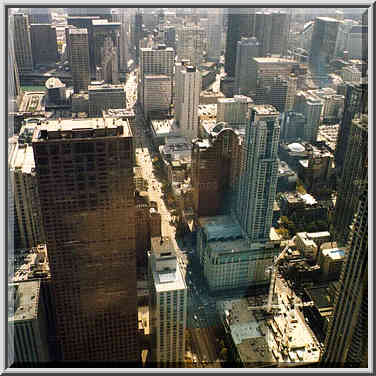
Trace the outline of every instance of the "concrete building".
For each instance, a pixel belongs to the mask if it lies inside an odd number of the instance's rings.
[[[198,114],[198,110],[201,87],[201,75],[197,68],[189,65],[185,65],[180,68],[177,65],[176,69],[180,71],[176,73],[176,99],[175,104],[176,122],[182,136],[192,139],[198,137],[198,125],[199,121]]]
[[[103,110],[114,109],[123,109],[126,105],[126,94],[124,85],[114,85],[104,84],[98,86],[90,85],[88,86],[89,112],[89,117],[100,117]]]
[[[272,29],[270,35],[270,51],[266,51],[274,55],[287,56],[287,40],[290,32],[289,27],[290,20],[288,14],[284,12],[273,12],[271,16]]]
[[[272,220],[272,214],[276,191],[278,170],[278,158],[277,156],[280,130],[278,121],[279,113],[271,106],[258,106],[254,105],[251,110],[249,125],[246,130],[246,134],[244,146],[245,150],[245,154],[239,186],[236,209],[236,215],[243,229],[251,241],[268,241]]]
[[[131,35],[130,30],[131,18],[129,10],[124,8],[117,9],[112,9],[112,22],[121,23],[120,29],[119,44],[119,72],[128,72],[128,62],[130,59],[130,51]]]
[[[317,262],[320,267],[322,274],[323,278],[327,280],[338,280],[340,276],[343,266],[345,259],[345,251],[337,248],[331,249],[324,249],[321,251]]]
[[[73,85],[74,89],[74,93],[79,93],[81,91],[87,91],[90,80],[90,65],[89,56],[88,33],[87,29],[69,29],[70,66],[71,68]]]
[[[212,8],[208,14],[208,20],[207,53],[207,61],[213,61],[219,64],[221,53],[222,38],[223,22],[223,10],[220,8]]]
[[[311,43],[309,62],[315,78],[321,80],[325,81],[327,78],[329,62],[334,58],[337,36],[340,22],[333,18],[327,17],[317,17],[315,20]]]
[[[30,25],[31,24],[51,24],[52,19],[51,15],[50,10],[49,8],[27,8],[26,7]]]
[[[15,32],[13,24],[13,18],[9,16],[8,23],[8,67],[7,65],[8,73],[8,112],[13,112],[18,110],[18,106],[20,102],[21,94],[19,71],[16,59],[15,51],[14,38]],[[10,138],[14,133],[14,116],[11,116],[9,120],[8,129],[8,133]]]
[[[338,183],[338,193],[335,210],[334,221],[334,226],[339,244],[347,244],[353,217],[357,207],[362,185],[366,183],[368,179],[368,116],[363,114],[361,118],[356,118],[352,121],[343,167],[342,174]]]
[[[322,365],[333,364],[342,367],[357,367],[366,368],[369,366],[368,361],[368,189],[366,186],[358,197],[357,208],[352,227],[347,258],[341,272],[340,283],[335,301],[333,317],[329,325],[325,343],[325,347],[322,359]]]
[[[140,360],[137,335],[137,305],[135,235],[135,193],[133,175],[134,160],[133,137],[128,122],[120,119],[73,119],[51,120],[34,131],[33,146],[40,199],[49,257],[53,292],[56,304],[57,334],[63,361],[123,361],[128,365]]]
[[[52,77],[47,80],[45,85],[47,89],[47,95],[48,101],[49,103],[58,105],[60,104],[64,104],[67,102],[66,91],[66,85],[62,83],[59,78],[53,77]]]
[[[42,364],[51,360],[48,349],[47,316],[45,310],[44,303],[41,293],[41,280],[35,280],[9,284],[8,289],[8,350],[8,354],[10,365],[16,365],[20,367],[36,366]]]
[[[18,69],[20,74],[29,73],[33,71],[33,60],[31,44],[30,31],[30,25],[28,20],[28,16],[22,13],[16,13],[11,16],[11,20],[10,27],[13,28],[15,57],[16,59]]]
[[[30,24],[30,34],[33,62],[34,66],[43,65],[54,65],[58,59],[58,53],[56,31],[56,27],[49,24]]]
[[[348,44],[347,48],[349,53],[350,58],[362,59],[364,60],[368,59],[368,25],[354,25],[350,30],[348,38]]]
[[[241,95],[236,95],[232,98],[218,98],[217,103],[217,109],[216,122],[226,122],[230,128],[239,129],[245,129],[249,122],[249,115],[250,109],[253,103],[252,99],[248,97]]]
[[[204,56],[204,46],[205,30],[197,25],[186,25],[180,27],[177,31],[177,53],[178,61],[188,59],[193,66],[199,66],[203,60]]]
[[[30,248],[44,242],[44,232],[40,207],[39,194],[37,188],[37,178],[35,172],[35,162],[31,142],[33,133],[38,123],[41,124],[41,119],[33,119],[35,123],[30,120],[22,127],[15,147],[9,155],[8,163],[10,172],[9,176],[16,216],[15,217],[19,230],[19,240],[21,248]]]
[[[168,78],[172,87],[175,54],[173,49],[164,45],[160,45],[152,48],[141,48],[140,51],[139,72],[138,77],[138,101],[144,108],[145,88],[145,75],[152,75],[157,76],[162,75],[166,77],[164,80],[165,82]],[[169,106],[171,103],[171,96],[169,100],[165,93],[165,101],[169,101]],[[172,90],[172,88],[168,90],[169,94]]]
[[[353,66],[349,66],[351,67],[344,67],[341,71],[341,76],[344,81],[357,83],[361,81],[362,73],[360,70]]]
[[[273,262],[274,257],[280,252],[279,238],[271,235],[274,240],[264,244],[256,243],[250,244],[244,236],[241,228],[230,216],[224,215],[211,217],[200,217],[197,235],[197,250],[202,270],[203,275],[211,292],[236,289],[244,289],[252,285],[264,285],[268,283],[268,275],[266,270]]]
[[[236,50],[236,56],[235,79],[235,93],[247,95],[252,88],[252,82],[251,69],[252,67],[250,63],[253,57],[260,57],[260,44],[255,37],[249,38],[242,37],[237,43]]]
[[[193,205],[197,216],[211,216],[218,215],[224,211],[230,212],[232,197],[236,192],[240,171],[240,159],[242,155],[242,147],[239,140],[239,137],[234,130],[226,127],[219,131],[215,136],[205,140],[199,139],[193,140],[192,155],[192,171]]]
[[[165,75],[149,74],[144,76],[143,85],[143,102],[144,116],[152,117],[154,113],[158,116],[168,116],[171,108],[172,100],[172,81],[169,75]]]
[[[282,114],[281,119],[281,133],[280,137],[281,141],[293,141],[298,139],[302,139],[304,136],[304,131],[306,120],[305,116],[303,114],[291,111],[289,111]]]
[[[164,237],[155,237],[151,239],[151,250],[149,253],[149,279],[151,295],[149,313],[151,320],[152,346],[152,358],[158,367],[179,367],[184,363],[187,320],[187,289],[177,258],[171,239]]]
[[[74,94],[71,96],[72,106],[72,116],[73,118],[73,114],[85,113],[87,117],[89,113],[89,97],[88,93],[82,92],[78,94]]]
[[[317,141],[317,136],[320,123],[321,119],[321,115],[323,106],[323,101],[315,96],[312,95],[307,92],[300,91],[296,94],[295,101],[294,110],[299,113],[301,113],[305,116],[306,120],[302,139],[306,141],[313,142]]]

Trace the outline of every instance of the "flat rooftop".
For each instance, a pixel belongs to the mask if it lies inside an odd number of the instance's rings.
[[[73,35],[80,34],[88,34],[87,29],[70,28],[69,30],[69,34],[75,34]]]
[[[114,84],[104,84],[100,85],[89,85],[88,87],[88,91],[106,91],[110,90],[117,91],[125,91],[125,86],[121,84],[116,85]]]
[[[294,60],[284,58],[276,57],[254,57],[253,60],[261,64],[276,64],[274,63],[283,64],[291,64],[298,63]]]
[[[128,120],[113,118],[92,118],[78,119],[58,119],[50,120],[35,128],[33,136],[33,142],[40,142],[44,140],[43,135],[44,134],[51,139],[56,139],[61,138],[64,136],[74,138],[81,138],[104,137],[113,136],[132,137],[131,129]]]
[[[270,105],[255,105],[251,107],[251,108],[256,111],[257,114],[262,115],[279,115],[279,113],[274,106]]]

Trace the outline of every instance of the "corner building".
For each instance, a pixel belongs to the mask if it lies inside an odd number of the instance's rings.
[[[134,362],[140,360],[137,342],[137,302],[135,236],[135,206],[133,174],[134,161],[133,138],[128,122],[120,119],[68,119],[51,121],[35,130],[33,137],[33,146],[43,219],[46,230],[46,240],[48,249],[53,291],[56,299],[57,333],[63,361],[114,361]]]

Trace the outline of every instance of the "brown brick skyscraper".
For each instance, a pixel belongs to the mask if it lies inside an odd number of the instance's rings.
[[[132,134],[128,122],[120,119],[53,120],[35,130],[33,145],[43,219],[45,226],[51,274],[56,301],[58,336],[64,361],[139,361],[137,339],[137,299],[135,243],[135,208],[133,174],[134,159]]]

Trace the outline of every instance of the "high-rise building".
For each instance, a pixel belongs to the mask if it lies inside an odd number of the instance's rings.
[[[289,33],[289,17],[287,13],[283,12],[273,12],[271,18],[272,26],[270,38],[271,38],[270,43],[270,53],[272,54],[281,55],[285,56],[287,52],[287,40]]]
[[[183,26],[177,30],[177,51],[178,61],[189,59],[191,64],[195,66],[200,66],[203,60],[204,56],[204,46],[205,30],[197,25],[187,25]]]
[[[236,95],[232,98],[218,98],[217,103],[217,114],[216,118],[217,122],[223,122],[227,123],[228,127],[236,129],[245,129],[249,122],[249,112],[253,102],[251,98],[241,95]]]
[[[41,280],[34,280],[32,281],[24,281],[16,283],[10,283],[8,288],[8,358],[10,365],[24,366],[37,365],[51,360],[48,347],[47,317],[43,297],[41,293]]]
[[[33,132],[37,125],[36,123],[31,123],[23,126],[18,137],[15,147],[10,154],[8,162],[10,175],[9,175],[15,211],[16,215],[15,218],[19,232],[20,242],[19,246],[23,248],[30,248],[44,242],[44,233],[41,214],[39,196],[37,188],[37,180],[35,172],[35,164],[33,150],[31,144]]]
[[[139,9],[138,9],[134,17],[134,22],[132,35],[133,37],[132,42],[133,40],[133,45],[136,46],[135,55],[136,62],[138,62],[140,57],[139,42],[144,36],[143,29],[143,15],[140,11]]]
[[[12,26],[13,22],[11,16],[8,20],[8,88],[8,112],[14,112],[18,110],[19,99],[21,91],[20,85],[19,72],[16,60],[15,52],[14,39],[14,27]],[[14,120],[13,116],[12,116],[8,125],[9,136],[12,136],[14,132]]]
[[[281,113],[285,111],[288,89],[288,81],[281,77],[275,77],[269,91],[269,98],[267,103],[269,103],[275,107]]]
[[[158,367],[180,367],[184,364],[187,321],[187,289],[182,272],[178,263],[173,244],[170,238],[166,237],[155,237],[151,239],[151,250],[149,253],[149,279],[151,295],[149,312],[151,325],[150,325],[152,336],[152,360],[156,362]]]
[[[339,26],[339,21],[333,18],[327,17],[316,17],[311,42],[309,62],[316,78],[325,80],[327,78],[328,70],[328,65],[334,56],[337,37]]]
[[[139,74],[138,77],[138,100],[140,104],[144,107],[144,97],[145,75],[163,75],[170,79],[172,85],[174,66],[175,53],[173,49],[164,45],[160,45],[152,48],[141,48],[140,51]],[[171,105],[171,97],[169,102]]]
[[[255,57],[260,57],[260,45],[255,37],[250,38],[246,38],[242,37],[240,41],[237,42],[235,76],[235,93],[247,95],[252,88],[251,64],[251,60]]]
[[[30,24],[31,41],[32,53],[33,58],[34,66],[39,65],[48,65],[55,64],[58,58],[58,52],[56,32],[56,28],[50,24]]]
[[[225,56],[225,71],[229,77],[235,77],[236,57],[236,50],[237,42],[243,37],[247,37],[254,36],[252,32],[253,26],[252,20],[253,10],[252,8],[232,8],[228,10],[227,31],[226,47]]]
[[[344,95],[345,95],[344,110],[342,119],[340,124],[335,153],[335,159],[338,176],[341,176],[346,153],[352,121],[354,117],[366,112],[367,112],[368,90],[368,83],[346,83]]]
[[[251,241],[268,241],[273,215],[273,207],[275,198],[278,174],[278,148],[280,127],[279,126],[279,113],[272,105],[256,105],[251,108],[249,125],[246,129],[246,133],[244,145],[245,153],[239,187],[236,208],[236,214],[241,226]]]
[[[221,54],[222,34],[223,26],[222,28],[223,22],[223,10],[220,8],[212,8],[208,13],[208,26],[207,57],[208,61],[213,61],[218,63],[220,59]]]
[[[137,316],[136,262],[135,245],[135,194],[133,174],[134,160],[133,137],[128,122],[121,119],[101,118],[75,119],[51,120],[34,131],[33,146],[40,199],[50,266],[52,285],[56,303],[57,333],[63,361],[110,361],[138,362],[140,358],[137,336],[138,321]]]
[[[322,113],[323,101],[307,92],[299,91],[295,97],[295,104],[294,108],[296,112],[301,113],[306,117],[306,123],[304,129],[303,136],[303,140],[311,142],[315,142],[317,140],[317,136],[320,123],[321,113]]]
[[[167,75],[159,74],[148,74],[144,76],[143,83],[143,104],[144,116],[151,116],[153,112],[158,116],[167,116],[170,112],[172,101],[172,81],[171,76]]]
[[[268,12],[256,12],[254,18],[255,16],[255,30],[254,35],[260,43],[260,56],[265,57],[271,50],[271,38],[273,21],[272,17],[272,13]]]
[[[103,110],[112,109],[121,109],[126,107],[126,95],[124,85],[113,85],[105,84],[100,86],[92,85],[88,85],[89,105],[89,117],[100,117]]]
[[[33,71],[33,61],[31,45],[30,32],[30,28],[27,15],[20,13],[12,14],[12,18],[10,26],[14,28],[13,34],[14,36],[14,47],[16,60],[17,64],[20,74],[31,72]]]
[[[181,134],[189,139],[197,138],[198,134],[198,125],[199,121],[198,114],[198,110],[201,88],[201,75],[196,67],[188,65],[183,66],[178,64],[175,69],[180,69],[179,74],[176,74],[177,81],[176,82],[176,99],[175,103],[176,119]]]
[[[337,237],[337,241],[342,244],[346,244],[348,240],[348,235],[350,231],[350,226],[355,212],[361,190],[361,186],[367,181],[368,175],[368,119],[367,115],[363,115],[359,118],[353,119],[351,125],[342,173],[337,189],[338,193],[335,210],[334,219],[334,226]]]
[[[51,14],[49,8],[27,8],[26,7],[29,20],[29,24],[51,24],[52,20]]]
[[[231,203],[226,201],[231,200],[236,191],[240,170],[242,154],[242,146],[238,134],[232,129],[224,128],[211,139],[197,139],[193,140],[192,155],[192,176],[193,198],[193,206],[197,216],[216,216],[231,209]]]
[[[70,56],[70,65],[72,74],[72,78],[74,90],[75,93],[79,93],[81,91],[87,91],[90,80],[89,61],[88,33],[86,29],[70,29],[69,32]]]
[[[322,359],[322,366],[341,367],[355,367],[368,368],[368,362],[368,244],[368,187],[361,187],[361,193],[357,201],[357,209],[352,226],[348,252],[345,265],[343,266],[334,306],[334,311],[329,326],[325,342],[325,347]]]
[[[120,28],[119,51],[119,72],[128,72],[128,62],[130,58],[129,56],[130,42],[130,25],[131,19],[130,14],[126,8],[120,8],[116,10],[112,10],[112,22],[118,22],[121,24]]]

